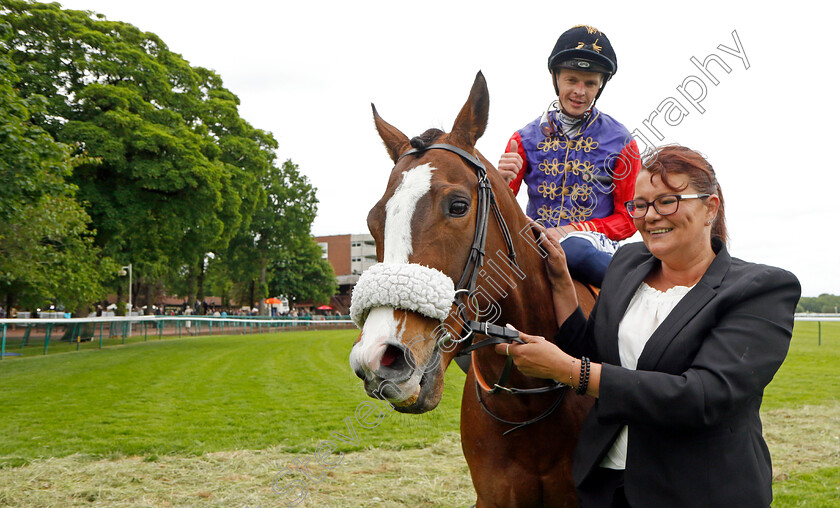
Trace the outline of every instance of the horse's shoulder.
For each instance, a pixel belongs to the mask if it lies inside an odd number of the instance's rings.
[[[574,281],[575,290],[579,306],[580,306],[586,316],[588,316],[596,301],[600,292],[600,289],[594,286],[575,280]]]

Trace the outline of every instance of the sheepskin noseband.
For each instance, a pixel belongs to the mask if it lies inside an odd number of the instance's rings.
[[[417,264],[393,264],[379,263],[371,267],[361,275],[352,293],[350,313],[351,318],[359,328],[363,326],[369,312],[373,307],[391,307],[416,312],[443,322],[448,315],[455,296],[454,282],[450,278],[438,270]]]

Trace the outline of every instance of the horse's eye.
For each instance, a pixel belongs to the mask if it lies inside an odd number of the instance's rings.
[[[464,216],[467,212],[469,208],[469,203],[465,201],[460,200],[456,200],[451,203],[449,208],[449,212],[451,216],[459,217]]]

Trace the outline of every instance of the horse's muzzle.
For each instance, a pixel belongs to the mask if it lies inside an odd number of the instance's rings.
[[[364,364],[358,362],[354,362],[351,356],[351,365],[356,375],[361,379],[365,381],[372,379],[388,380],[397,383],[405,382],[409,380],[414,371],[414,363],[411,351],[401,344],[387,343],[379,358],[372,358],[370,363]]]

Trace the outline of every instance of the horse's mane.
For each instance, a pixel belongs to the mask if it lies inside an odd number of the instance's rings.
[[[436,128],[430,128],[422,134],[418,136],[413,137],[410,141],[411,146],[416,149],[420,150],[424,149],[430,145],[445,132],[441,130]]]

